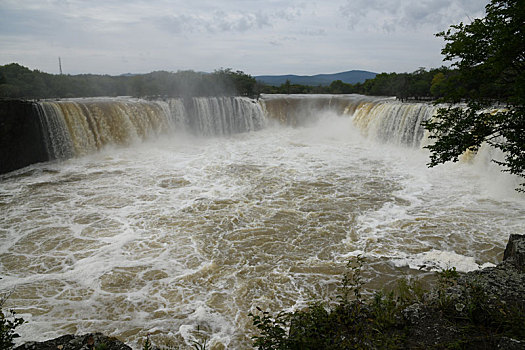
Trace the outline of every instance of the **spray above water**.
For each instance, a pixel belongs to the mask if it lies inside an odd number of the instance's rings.
[[[259,101],[241,97],[206,97],[176,98],[154,101],[120,98],[78,99],[59,101],[47,101],[34,103],[43,131],[42,136],[47,147],[49,159],[63,159],[92,153],[108,145],[128,145],[136,141],[149,139],[178,131],[204,136],[220,136],[259,130],[267,126],[267,120],[274,120],[286,125],[303,126],[316,122],[326,112],[353,118],[353,122],[364,135],[384,142],[419,148],[424,132],[421,122],[432,117],[437,107],[425,103],[407,104],[388,99],[381,99],[355,95],[332,96],[328,95],[263,95]]]
[[[213,347],[249,348],[253,331],[248,313],[256,307],[274,310],[298,307],[315,296],[333,296],[348,256],[363,252],[370,266],[365,275],[379,289],[401,273],[418,273],[403,266],[439,266],[436,261],[446,258],[467,269],[498,261],[509,234],[519,232],[525,225],[525,203],[522,197],[495,196],[481,185],[494,178],[465,163],[426,169],[427,153],[419,147],[425,142],[420,122],[431,115],[432,106],[422,104],[404,105],[394,101],[351,95],[302,97],[263,96],[258,102],[247,98],[199,98],[152,101],[121,99],[46,101],[37,103],[50,156],[68,161],[39,164],[4,176],[0,184],[0,266],[3,287],[13,290],[9,303],[29,322],[20,329],[23,341],[46,339],[66,333],[102,331],[136,345],[148,333],[169,338],[177,346],[190,346],[198,326]],[[309,108],[300,109],[301,99]],[[107,147],[114,144],[133,147]]]
[[[43,137],[50,160],[57,159],[66,159],[72,156],[80,156],[97,151],[108,145],[129,145],[135,142],[154,138],[164,134],[187,131],[199,135],[229,135],[235,133],[258,130],[265,126],[265,118],[260,106],[248,98],[236,97],[211,97],[203,98],[172,99],[155,101],[119,98],[80,99],[38,102],[34,104],[43,128]]]

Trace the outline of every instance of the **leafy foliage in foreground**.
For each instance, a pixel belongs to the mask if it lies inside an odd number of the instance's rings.
[[[457,71],[441,84],[445,95],[441,102],[456,103],[462,101],[467,103],[466,108],[460,108],[453,105],[439,110],[436,117],[425,124],[435,142],[427,147],[432,153],[429,166],[433,166],[449,161],[457,161],[459,156],[466,150],[477,151],[484,141],[504,153],[503,159],[494,159],[495,162],[503,167],[504,171],[525,178],[525,25],[525,7],[522,0],[493,0],[486,7],[486,18],[476,19],[466,26],[462,23],[452,26],[449,30],[436,34],[444,38],[447,43],[442,51],[445,60],[452,61]],[[495,114],[486,109],[496,103],[506,107]],[[525,191],[523,182],[518,190]]]
[[[14,346],[14,338],[20,337],[15,331],[16,328],[24,323],[24,318],[16,317],[16,313],[12,310],[5,311],[1,309],[3,305],[9,294],[0,295],[0,349],[12,349]]]
[[[477,152],[485,142],[494,148],[502,151],[501,159],[492,159],[495,163],[502,166],[504,171],[525,178],[525,106],[508,106],[503,110],[493,112],[484,110],[485,106],[471,101],[467,108],[455,107],[441,108],[434,118],[425,122],[425,128],[431,132],[430,138],[436,141],[427,147],[431,152],[429,166],[432,167],[449,161],[456,162],[465,151]],[[521,183],[518,191],[525,192],[525,183]]]
[[[437,273],[438,281],[436,288],[430,292],[425,291],[418,280],[401,279],[394,291],[376,293],[370,297],[366,297],[361,293],[363,285],[361,274],[363,259],[359,257],[354,261],[350,261],[343,277],[337,303],[333,307],[321,302],[311,303],[307,308],[294,312],[280,312],[275,316],[257,307],[258,313],[250,315],[260,334],[253,337],[253,346],[260,350],[331,349],[425,349],[429,348],[442,349],[495,349],[504,336],[525,342],[525,305],[510,305],[498,300],[491,299],[479,284],[474,283],[458,286],[458,274],[453,268]],[[444,325],[455,332],[453,338],[444,338],[445,342],[435,343],[435,335],[428,331],[427,339],[420,339],[422,333],[414,331],[418,326],[405,312],[413,305],[430,317],[432,323],[434,318],[443,318]],[[450,291],[455,287],[461,292],[455,294]]]
[[[147,334],[143,340],[141,350],[176,350],[181,349],[181,345],[176,343],[175,338],[171,337],[152,337],[157,339],[152,339],[151,335]],[[209,349],[209,338],[206,333],[202,332],[199,325],[198,325],[196,330],[193,331],[194,340],[190,340],[191,344],[189,348],[197,350],[205,350]],[[182,344],[186,342],[181,339]],[[187,349],[189,347],[182,347],[183,349]]]
[[[362,294],[363,283],[361,273],[364,259],[357,257],[356,261],[350,261],[347,266],[347,270],[343,277],[337,304],[331,307],[321,302],[312,303],[308,308],[292,313],[281,312],[274,317],[258,308],[261,314],[250,314],[254,325],[260,330],[260,335],[254,337],[254,346],[261,350],[272,349],[363,349],[384,348],[393,349],[402,348],[406,331],[404,323],[398,317],[405,306],[421,298],[422,290],[417,282],[408,283],[405,279],[400,283],[397,292],[382,293],[378,292],[370,299],[366,299]]]

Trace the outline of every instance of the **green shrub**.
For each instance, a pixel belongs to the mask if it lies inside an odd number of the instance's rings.
[[[0,295],[0,349],[12,349],[14,346],[14,338],[20,337],[15,331],[16,328],[24,323],[23,317],[16,317],[15,311],[11,310],[4,311],[2,308],[6,300],[9,296],[9,293]]]
[[[324,303],[320,302],[311,303],[307,308],[291,313],[280,313],[273,317],[269,312],[257,308],[260,314],[249,314],[252,318],[254,326],[258,328],[260,334],[253,337],[255,347],[260,350],[309,349],[393,349],[402,348],[405,331],[404,321],[400,316],[402,308],[411,303],[422,298],[423,291],[419,283],[408,281],[400,282],[398,290],[386,293],[377,292],[372,298],[365,298],[362,293],[363,283],[362,272],[364,261],[363,257],[359,256],[347,263],[335,306],[329,307]]]
[[[258,312],[250,315],[255,327],[259,330],[259,334],[253,337],[253,346],[260,350],[331,349],[401,349],[406,347],[408,343],[429,346],[437,339],[433,334],[423,335],[423,339],[410,337],[421,337],[421,330],[413,332],[419,325],[411,323],[405,316],[404,311],[408,306],[418,303],[420,310],[431,317],[435,316],[437,329],[443,329],[443,325],[439,326],[439,319],[446,318],[445,326],[455,330],[452,338],[441,338],[446,341],[435,346],[442,349],[465,348],[487,349],[497,347],[503,336],[521,341],[525,340],[525,306],[523,302],[506,303],[494,297],[489,297],[480,282],[458,282],[459,274],[454,267],[437,273],[437,285],[431,293],[426,292],[418,279],[400,279],[392,291],[376,292],[372,297],[364,297],[362,291],[363,285],[362,270],[364,261],[360,256],[348,263],[342,279],[337,301],[330,306],[323,302],[310,303],[306,308],[293,312],[281,312],[274,316],[269,312],[257,308]]]

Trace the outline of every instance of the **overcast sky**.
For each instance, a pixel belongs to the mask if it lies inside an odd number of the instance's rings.
[[[16,62],[30,68],[52,73],[59,73],[57,57],[61,56],[63,72],[68,74],[91,73],[102,74],[145,73],[157,70],[179,71],[187,69],[210,72],[221,67],[241,70],[252,75],[291,73],[305,75],[340,72],[355,69],[377,72],[411,72],[421,67],[431,68],[443,65],[440,51],[444,42],[433,34],[461,21],[469,23],[471,19],[484,16],[484,8],[489,0],[326,0],[312,1],[290,0],[31,0],[0,0],[0,65]]]

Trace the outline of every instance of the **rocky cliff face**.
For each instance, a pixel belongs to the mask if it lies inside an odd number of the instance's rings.
[[[42,130],[38,116],[33,107],[33,103],[29,101],[17,100],[0,100],[0,174],[6,173],[23,167],[32,164],[48,160],[48,156],[46,150],[42,137]]]

